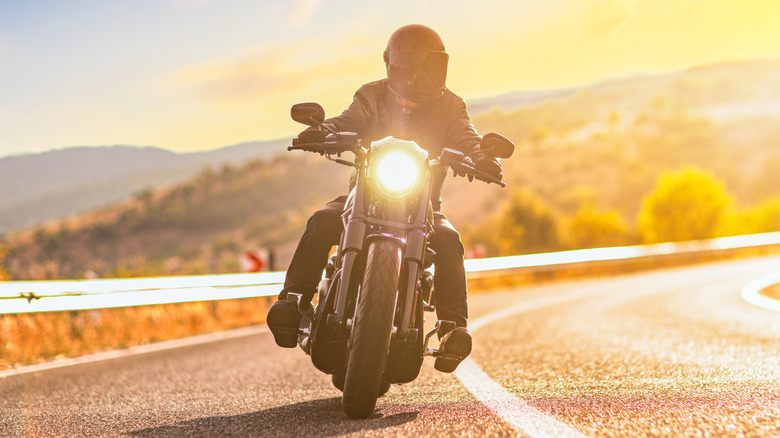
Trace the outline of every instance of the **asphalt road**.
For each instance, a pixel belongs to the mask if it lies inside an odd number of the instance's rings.
[[[376,416],[366,420],[348,420],[340,410],[340,393],[331,386],[329,377],[316,371],[302,351],[277,348],[268,332],[221,341],[0,378],[0,437],[99,436],[173,437],[196,436],[598,436],[780,436],[780,313],[750,305],[739,297],[742,286],[763,275],[780,271],[780,256],[581,281],[549,284],[471,297],[471,318],[475,344],[472,361],[463,363],[455,376],[436,373],[429,358],[417,382],[392,388],[378,403]]]

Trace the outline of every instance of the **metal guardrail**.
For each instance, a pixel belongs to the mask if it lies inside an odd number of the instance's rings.
[[[112,279],[52,281],[18,281],[0,282],[0,314],[83,310],[243,298],[276,296],[284,280],[285,272],[268,272],[270,273]],[[627,261],[651,257],[675,256],[683,254],[709,253],[742,248],[757,248],[780,244],[780,232],[776,232],[696,241],[648,245],[602,248],[466,260],[465,269],[470,278],[520,269],[539,269],[586,263]]]
[[[268,273],[139,278],[53,281],[20,281],[0,282],[0,314],[81,310],[204,301],[271,296],[279,294],[279,287],[284,281],[285,272],[270,272]]]

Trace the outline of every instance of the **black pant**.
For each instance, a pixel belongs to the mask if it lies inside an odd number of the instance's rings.
[[[287,271],[284,290],[280,296],[283,299],[287,291],[301,293],[304,300],[311,301],[315,293],[332,246],[338,245],[343,228],[341,216],[347,196],[341,196],[330,202],[313,214],[300,241]],[[464,250],[459,234],[443,214],[434,213],[434,232],[429,240],[430,247],[436,252],[434,283],[434,301],[439,319],[454,321],[458,326],[466,327],[468,315],[467,290],[465,272],[463,263],[464,257]]]

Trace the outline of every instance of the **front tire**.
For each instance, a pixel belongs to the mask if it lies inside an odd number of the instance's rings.
[[[393,239],[374,240],[369,246],[363,283],[360,290],[352,331],[343,393],[342,404],[345,413],[351,418],[366,418],[374,412],[382,378],[384,372],[392,332],[398,281],[401,264],[401,252],[398,244]]]
[[[343,373],[334,373],[331,378],[333,386],[343,393],[344,387],[345,377]],[[383,380],[380,385],[378,390],[377,399],[383,396],[389,391],[391,384],[388,382]]]

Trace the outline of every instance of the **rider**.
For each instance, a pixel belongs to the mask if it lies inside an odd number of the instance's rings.
[[[324,124],[336,131],[356,132],[363,141],[371,142],[388,136],[415,141],[433,157],[439,156],[443,148],[454,148],[466,153],[477,151],[481,138],[472,125],[464,101],[445,87],[448,58],[441,38],[433,29],[420,25],[408,25],[398,29],[391,36],[384,54],[387,78],[364,85],[356,92],[352,104],[339,116],[326,120]],[[301,294],[301,308],[306,309],[310,306],[332,245],[338,244],[343,227],[341,216],[347,196],[340,196],[311,216],[290,264],[279,300],[269,310],[267,322],[278,346],[291,348],[296,346],[297,338],[290,329],[298,328],[301,317],[298,307],[286,300],[288,292]],[[434,298],[438,319],[454,321],[456,329],[441,335],[440,350],[465,358],[471,352],[471,337],[466,328],[468,315],[467,302],[467,287],[464,266],[464,249],[457,231],[440,211],[442,185],[446,175],[443,171],[433,177],[434,232],[429,239],[430,246],[436,252],[434,284]],[[476,167],[498,179],[503,177],[499,160],[492,158],[477,159]],[[323,142],[327,133],[316,127],[303,131],[298,138],[299,143]],[[438,360],[435,366],[441,371],[452,372],[456,366],[441,365]]]

